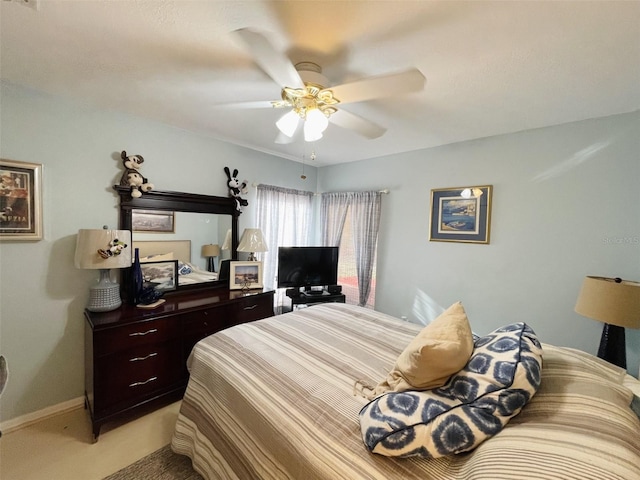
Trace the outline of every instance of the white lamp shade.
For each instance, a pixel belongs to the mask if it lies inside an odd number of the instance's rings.
[[[304,137],[306,142],[311,142],[321,139],[324,131],[328,125],[328,119],[319,109],[312,109],[307,114],[304,126]]]
[[[265,241],[264,241],[262,232],[260,229],[252,228],[248,228],[244,230],[237,249],[240,252],[265,252],[269,250]]]
[[[628,328],[640,328],[640,283],[624,280],[610,278],[587,276],[584,281],[574,310],[581,315],[612,325]]]
[[[305,122],[304,133],[304,138],[306,142],[313,142],[318,140],[322,138],[323,136],[321,132],[315,131],[311,128],[308,128],[306,123]]]
[[[87,229],[82,229],[78,231],[74,262],[75,268],[86,269],[101,269],[126,268],[131,266],[132,260],[131,232],[127,230]],[[116,240],[120,243],[127,246],[119,250],[112,248]],[[108,255],[105,259],[98,251],[103,250]]]
[[[224,250],[230,250],[231,248],[232,234],[232,232],[229,228],[226,233],[221,249]]]
[[[276,123],[276,125],[281,132],[288,137],[292,137],[296,131],[300,117],[294,112],[296,111],[291,110],[280,118]]]
[[[309,124],[312,129],[321,133],[325,131],[328,126],[329,122],[327,117],[319,109],[315,108],[309,111],[306,116],[306,123]]]

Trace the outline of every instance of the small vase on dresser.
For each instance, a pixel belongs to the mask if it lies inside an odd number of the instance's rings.
[[[139,256],[139,249],[135,247],[134,252],[134,260],[131,269],[131,281],[130,298],[133,304],[136,305],[140,303],[140,298],[142,294],[143,286],[143,279]]]

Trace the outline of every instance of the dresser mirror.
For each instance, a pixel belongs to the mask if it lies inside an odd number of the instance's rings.
[[[202,245],[216,244],[221,247],[220,256],[214,259],[215,271],[219,272],[220,261],[227,259],[237,260],[238,226],[238,214],[235,208],[235,201],[231,198],[193,194],[181,192],[153,191],[145,193],[140,198],[131,198],[129,188],[114,186],[120,197],[120,229],[132,230],[133,248],[139,247],[141,256],[154,257],[158,260],[168,259],[178,260],[181,267],[192,266],[191,273],[188,268],[184,269],[185,275],[178,279],[177,292],[210,287],[228,285],[228,279],[211,280],[218,275],[206,276],[208,258],[202,257]],[[222,249],[228,231],[230,234],[230,249],[226,250]],[[123,285],[128,285],[129,270],[124,270],[123,275]]]

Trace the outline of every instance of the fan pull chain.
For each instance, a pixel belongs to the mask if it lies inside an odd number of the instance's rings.
[[[300,177],[302,180],[306,180],[305,169],[305,160],[306,150],[306,146],[303,142],[302,166],[302,173]]]

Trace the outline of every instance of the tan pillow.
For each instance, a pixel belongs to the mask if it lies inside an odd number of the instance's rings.
[[[459,371],[465,366],[473,351],[474,346],[472,332],[464,309],[461,303],[457,302],[450,307],[422,330],[409,344],[397,359],[393,368],[385,380],[375,387],[375,396],[388,391],[429,390],[444,385],[450,376]]]

